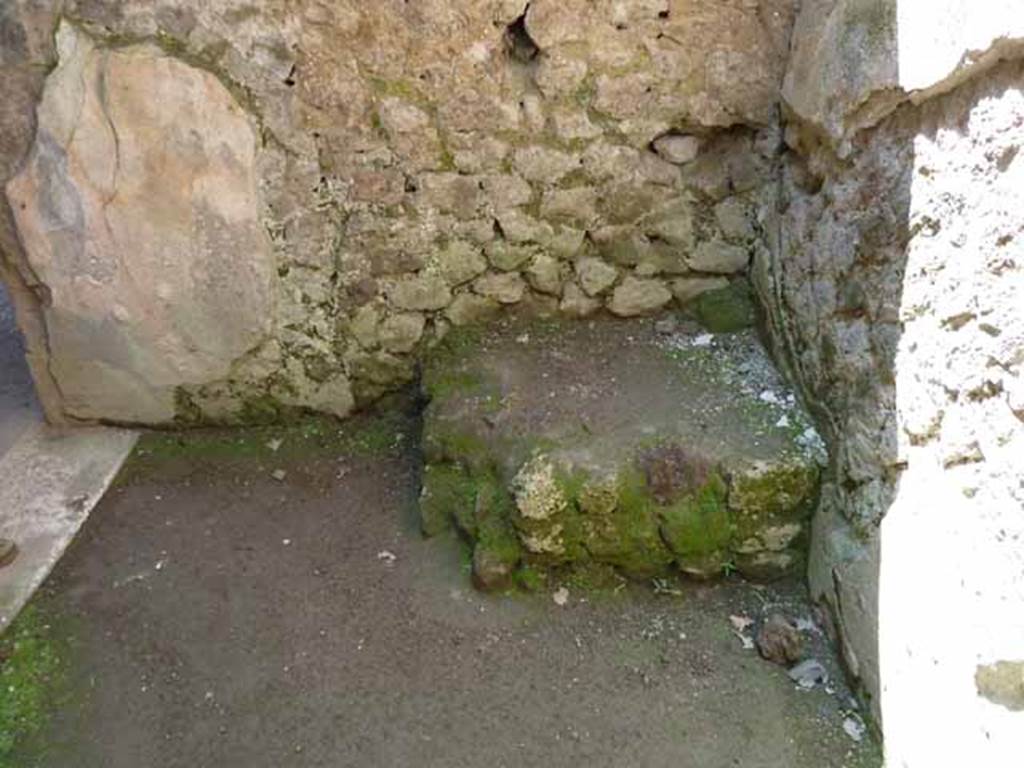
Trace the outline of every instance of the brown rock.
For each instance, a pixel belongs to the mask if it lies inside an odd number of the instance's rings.
[[[474,548],[472,578],[474,586],[478,589],[485,591],[500,589],[508,585],[515,566],[496,554],[491,550],[479,544]]]
[[[802,639],[797,629],[790,621],[780,614],[772,614],[762,625],[756,637],[756,645],[761,656],[767,660],[787,667],[800,660],[802,652]]]

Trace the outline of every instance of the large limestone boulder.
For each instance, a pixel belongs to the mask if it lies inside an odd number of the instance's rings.
[[[36,142],[22,171],[5,187],[29,264],[46,291],[44,313],[50,369],[61,392],[67,414],[77,418],[150,423],[168,422],[175,417],[177,388],[227,378],[234,361],[261,344],[271,320],[272,255],[260,222],[255,162],[257,138],[248,116],[216,77],[148,46],[101,50],[71,25],[62,24],[57,36],[59,64],[48,79],[39,109]]]
[[[735,568],[752,577],[771,577],[799,567],[818,484],[819,439],[751,332],[712,335],[685,328],[669,334],[656,334],[653,321],[604,320],[584,323],[505,321],[488,330],[464,329],[452,332],[427,360],[423,381],[429,400],[423,438],[426,463],[421,508],[424,532],[437,533],[453,522],[476,543],[477,584],[495,586],[495,573],[508,577],[518,567],[574,566],[597,563],[640,577],[675,569],[705,579]]]

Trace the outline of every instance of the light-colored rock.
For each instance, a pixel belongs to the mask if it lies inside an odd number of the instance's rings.
[[[465,220],[473,218],[479,214],[484,202],[484,197],[479,179],[469,176],[447,173],[423,173],[418,178],[418,191],[415,196],[416,206],[425,212],[429,209],[442,213],[453,215],[457,218]]]
[[[379,346],[379,328],[382,312],[376,305],[368,304],[357,309],[350,322],[349,329],[352,335],[363,349],[371,350]]]
[[[487,194],[491,205],[497,210],[506,210],[529,203],[533,194],[531,186],[519,176],[512,174],[495,174],[483,176],[480,182],[483,189]]]
[[[562,109],[554,112],[550,119],[554,133],[560,140],[568,142],[581,139],[591,139],[603,135],[603,130],[589,119],[586,112],[581,110],[568,110]]]
[[[497,213],[496,217],[502,233],[506,240],[511,244],[532,243],[544,243],[550,240],[554,235],[554,230],[551,224],[543,220],[534,218],[520,209],[511,209]]]
[[[50,359],[48,367],[61,390],[65,411],[76,418],[163,424],[174,419],[176,388],[205,384],[228,376],[232,363],[259,343],[270,329],[273,264],[269,243],[261,226],[256,163],[257,136],[247,116],[217,79],[152,47],[136,46],[109,52],[99,50],[72,26],[63,23],[58,34],[59,64],[49,77],[39,110],[37,140],[21,173],[6,186],[27,258],[49,297],[44,312]]]
[[[597,206],[597,190],[592,187],[578,187],[574,188],[551,190],[545,193],[541,202],[540,213],[543,218],[559,221],[563,220],[568,221],[576,225],[585,227],[593,223],[598,219]]]
[[[417,106],[397,98],[392,97],[383,99],[378,108],[378,115],[383,128],[387,134],[396,153],[407,169],[413,172],[437,168],[440,161],[442,148],[437,132],[430,115]]]
[[[570,154],[543,146],[538,145],[519,149],[513,154],[513,166],[519,175],[528,181],[551,185],[556,184],[572,170],[581,166],[581,160]]]
[[[714,209],[715,219],[724,236],[728,239],[739,241],[747,241],[755,237],[755,229],[751,215],[743,201],[737,198],[732,197],[724,200],[717,204]]]
[[[496,301],[502,304],[513,304],[522,300],[526,285],[521,276],[513,271],[497,274],[487,274],[474,281],[473,290],[478,294]]]
[[[712,240],[699,243],[694,251],[687,258],[688,266],[695,271],[719,274],[732,274],[742,272],[747,268],[750,257],[749,250],[744,246],[731,244],[721,240]]]
[[[392,281],[386,284],[385,290],[390,304],[398,310],[425,311],[443,309],[451,300],[451,292],[447,283],[441,275],[429,274],[420,274]]]
[[[504,271],[515,271],[524,266],[534,255],[537,251],[537,245],[519,245],[511,244],[505,240],[497,240],[488,244],[485,250],[488,262],[497,269]]]
[[[618,277],[618,272],[614,267],[599,259],[592,257],[585,257],[576,262],[575,269],[576,275],[580,285],[588,296],[597,296],[604,292],[614,284]]]
[[[453,241],[437,253],[438,268],[449,285],[457,286],[469,281],[486,271],[487,263],[479,247],[464,241]]]
[[[722,289],[729,285],[728,279],[723,277],[681,277],[671,281],[670,286],[672,293],[680,306],[685,306],[702,294],[708,291]]]
[[[667,134],[656,138],[652,144],[652,148],[656,153],[667,161],[674,164],[682,164],[690,162],[696,158],[700,149],[700,141],[698,137],[690,135],[672,134]]]
[[[661,280],[649,279],[638,279],[629,275],[614,291],[611,299],[607,306],[609,311],[616,315],[623,317],[628,317],[651,313],[662,308],[672,300],[672,293]]]
[[[399,313],[390,316],[381,323],[379,332],[380,344],[385,350],[395,353],[407,353],[412,351],[417,345],[423,334],[425,323],[424,315],[419,313]]]
[[[562,299],[559,305],[559,311],[568,317],[581,318],[587,317],[595,313],[601,306],[600,300],[589,296],[574,282],[570,282],[564,287]]]
[[[525,272],[526,278],[532,288],[539,292],[556,296],[561,294],[566,271],[564,263],[547,254],[538,254],[533,259]]]
[[[456,295],[450,306],[446,309],[445,316],[456,326],[468,325],[489,319],[497,313],[500,307],[499,303],[493,299],[471,293],[463,293]]]
[[[535,81],[544,95],[551,98],[569,95],[581,86],[587,73],[588,67],[586,62],[560,49],[555,49],[550,51],[543,51],[540,56],[534,76]]]

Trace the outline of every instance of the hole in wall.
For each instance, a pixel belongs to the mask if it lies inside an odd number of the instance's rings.
[[[506,27],[505,36],[505,45],[508,55],[514,60],[526,64],[530,63],[538,56],[540,49],[530,35],[526,25],[526,16],[529,9],[528,3],[522,14]]]

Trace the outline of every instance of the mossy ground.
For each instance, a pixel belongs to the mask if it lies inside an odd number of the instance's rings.
[[[285,424],[244,428],[206,428],[178,431],[152,431],[144,434],[115,481],[115,485],[123,486],[166,466],[169,461],[242,461],[283,463],[299,460],[343,456],[365,459],[379,459],[397,456],[406,444],[416,439],[416,435],[410,434],[409,415],[401,408],[359,414],[343,422],[329,416],[307,415]]]
[[[70,696],[68,682],[69,644],[56,622],[34,603],[27,606],[0,639],[0,768],[17,768],[15,749],[34,739],[42,733],[55,709]]]

